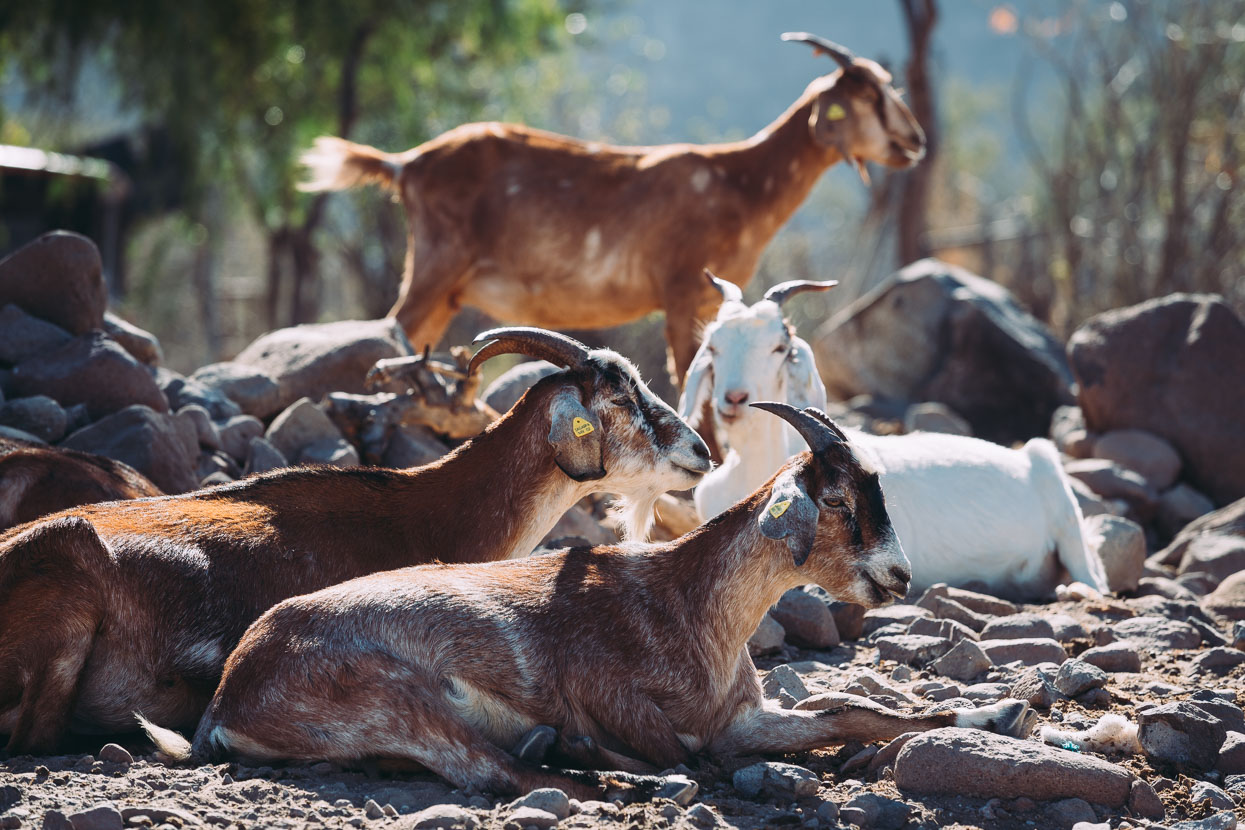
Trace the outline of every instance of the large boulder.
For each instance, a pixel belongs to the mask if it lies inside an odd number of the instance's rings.
[[[1206,573],[1219,581],[1238,571],[1245,570],[1245,497],[1233,503],[1199,518],[1188,524],[1164,550],[1153,557],[1164,563],[1177,566],[1180,573]]]
[[[316,400],[333,391],[360,393],[365,392],[364,379],[377,360],[413,354],[400,326],[391,318],[370,321],[343,321],[321,324],[308,324],[274,331],[263,335],[243,350],[233,361],[257,369],[277,381],[279,392],[275,411],[280,411],[304,396]]]
[[[1184,463],[1185,477],[1220,505],[1245,496],[1245,433],[1239,427],[1245,406],[1245,324],[1218,296],[1176,294],[1094,316],[1072,335],[1068,347],[1069,358],[1080,387],[1080,403],[1089,430],[1100,432],[1121,429],[1143,429],[1165,439],[1178,451]]]
[[[909,265],[839,313],[818,330],[813,340],[819,367],[831,398],[845,400],[859,394],[909,401],[936,401],[947,405],[969,422],[975,435],[1004,444],[1045,434],[1057,406],[1072,403],[1072,378],[1060,344],[1040,321],[1026,313],[1006,289],[960,268],[928,258]]]
[[[71,339],[71,335],[63,329],[27,313],[15,305],[9,304],[0,309],[0,365],[13,365],[44,352],[56,349]]]
[[[263,420],[281,411],[281,389],[276,380],[255,367],[231,361],[211,364],[198,369],[190,376],[190,380],[211,388],[236,403],[243,413]]]
[[[166,493],[179,493],[194,489],[199,485],[195,470],[199,451],[197,434],[192,420],[166,414],[141,405],[135,405],[123,409],[71,434],[61,446],[108,457],[125,463],[142,473]]]
[[[102,327],[107,301],[107,290],[102,274],[102,265],[98,249],[90,239],[77,233],[57,231],[42,235],[0,261],[0,306],[13,303],[33,315],[77,335]]]
[[[14,368],[6,384],[6,392],[13,397],[47,395],[63,405],[85,404],[92,419],[97,419],[132,405],[142,405],[159,412],[168,412],[168,403],[148,368],[136,360],[122,347],[101,331],[92,331],[73,339],[53,351],[30,358]]]
[[[1118,808],[1127,802],[1134,775],[1125,768],[1088,754],[1075,753],[1031,741],[1018,740],[977,730],[949,727],[920,734],[910,739],[899,753],[894,768],[895,782],[903,793],[931,794],[1010,799],[1025,797],[1038,801],[1068,798],[1077,798]]]

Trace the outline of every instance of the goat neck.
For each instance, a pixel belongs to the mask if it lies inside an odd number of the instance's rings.
[[[438,461],[421,469],[418,481],[419,496],[441,506],[445,515],[457,517],[444,530],[433,528],[428,531],[438,541],[447,561],[466,562],[527,557],[561,515],[579,500],[593,491],[595,482],[575,482],[558,468],[547,444],[548,420],[530,416],[530,410],[547,410],[551,387],[529,390],[514,407],[479,435]],[[477,534],[462,534],[463,527],[472,527],[487,535],[487,543]],[[498,476],[497,460],[508,458],[506,475]],[[515,448],[528,448],[528,452],[515,452]]]
[[[749,202],[769,214],[768,230],[775,230],[789,218],[803,202],[824,171],[842,159],[838,151],[821,145],[813,138],[809,123],[817,92],[811,85],[789,108],[763,129],[747,140],[714,148],[713,160],[722,166],[727,176],[741,192],[749,197]]]
[[[801,578],[784,543],[765,538],[758,529],[757,517],[770,495],[769,488],[762,488],[695,530],[655,552],[649,559],[653,571],[652,590],[656,596],[665,596],[673,618],[695,621],[697,632],[710,632],[689,638],[695,648],[701,649],[712,665],[723,671],[733,667],[765,613],[787,590],[808,580]]]

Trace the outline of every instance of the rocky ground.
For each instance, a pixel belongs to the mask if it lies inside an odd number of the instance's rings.
[[[1150,596],[1124,600],[1074,601],[1019,608],[982,595],[935,587],[914,605],[893,606],[864,614],[850,607],[821,604],[844,637],[837,645],[808,650],[788,644],[826,625],[826,616],[784,617],[788,643],[757,659],[767,694],[787,705],[814,709],[827,693],[861,694],[905,712],[981,704],[1010,695],[1028,699],[1037,715],[1032,735],[1022,741],[951,729],[867,745],[854,744],[785,757],[701,758],[687,772],[701,787],[687,806],[668,801],[627,806],[569,800],[557,790],[540,791],[518,801],[454,788],[427,774],[338,769],[328,764],[252,768],[233,763],[179,769],[156,762],[140,739],[68,756],[12,758],[0,765],[0,826],[102,830],[127,826],[182,827],[537,828],[638,827],[933,827],[1030,828],[1113,827],[1234,828],[1245,791],[1245,718],[1237,704],[1245,685],[1245,652],[1234,648],[1228,622],[1209,616],[1195,604]],[[1088,728],[1109,712],[1141,724],[1140,745],[1114,752],[1078,751],[1043,744],[1038,732],[1047,724],[1070,731]]]

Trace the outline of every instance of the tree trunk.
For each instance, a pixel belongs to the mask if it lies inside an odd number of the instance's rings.
[[[909,102],[914,115],[924,130],[926,138],[926,154],[922,161],[902,177],[898,215],[897,244],[898,264],[902,266],[931,254],[926,238],[928,201],[939,141],[938,127],[932,89],[928,77],[928,55],[930,38],[937,19],[936,0],[900,0],[907,27],[911,50],[905,71]]]

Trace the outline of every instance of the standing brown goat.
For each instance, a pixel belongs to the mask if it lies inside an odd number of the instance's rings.
[[[0,439],[0,531],[64,509],[80,505],[163,495],[162,491],[138,471],[119,461],[79,451]]]
[[[912,165],[924,154],[924,134],[879,65],[811,34],[787,33],[783,39],[807,42],[839,63],[842,69],[815,79],[782,116],[748,140],[714,145],[677,144],[637,147],[588,142],[514,124],[480,123],[463,125],[406,152],[392,154],[341,139],[323,137],[302,157],[311,174],[304,191],[338,190],[374,181],[393,191],[403,203],[409,224],[408,251],[399,297],[391,310],[416,348],[437,344],[454,313],[463,305],[477,307],[497,319],[556,328],[599,328],[630,322],[654,310],[665,310],[671,373],[679,384],[696,350],[696,321],[709,318],[721,299],[700,276],[704,267],[741,286],[750,280],[766,244],[803,201],[824,170],[846,158],[863,170],[866,160],[901,169]]]
[[[468,372],[493,355],[518,352],[569,367],[540,381],[506,414],[478,436],[437,462],[411,470],[294,468],[184,495],[82,507],[0,534],[0,733],[9,734],[9,753],[53,751],[66,727],[113,732],[135,728],[134,711],[141,711],[160,723],[187,729],[197,722],[218,681],[226,657],[253,619],[282,599],[373,572],[428,562],[481,562],[527,555],[570,506],[591,492],[620,492],[631,504],[628,529],[642,535],[648,510],[662,491],[692,487],[709,468],[707,447],[669,408],[647,389],[630,363],[610,350],[591,351],[563,335],[535,329],[499,329],[480,336],[488,342],[473,356]]]
[[[813,449],[793,459],[761,488],[704,526],[668,544],[573,549],[520,561],[476,566],[429,566],[376,574],[277,604],[251,627],[227,662],[222,682],[190,745],[168,730],[149,730],[164,753],[172,758],[210,758],[228,751],[255,761],[329,759],[343,762],[376,757],[415,760],[457,785],[509,793],[553,785],[581,798],[649,795],[658,782],[529,766],[504,751],[539,724],[559,732],[553,758],[567,765],[645,774],[680,764],[702,749],[717,754],[787,753],[856,740],[869,741],[945,726],[984,727],[1010,733],[1022,729],[1028,704],[1018,701],[927,715],[901,714],[851,696],[822,711],[783,710],[764,700],[746,642],[770,606],[790,587],[815,581],[837,599],[874,606],[906,594],[909,566],[888,519],[878,476],[854,451],[843,434],[819,411],[768,403],[755,405],[786,418]]]

